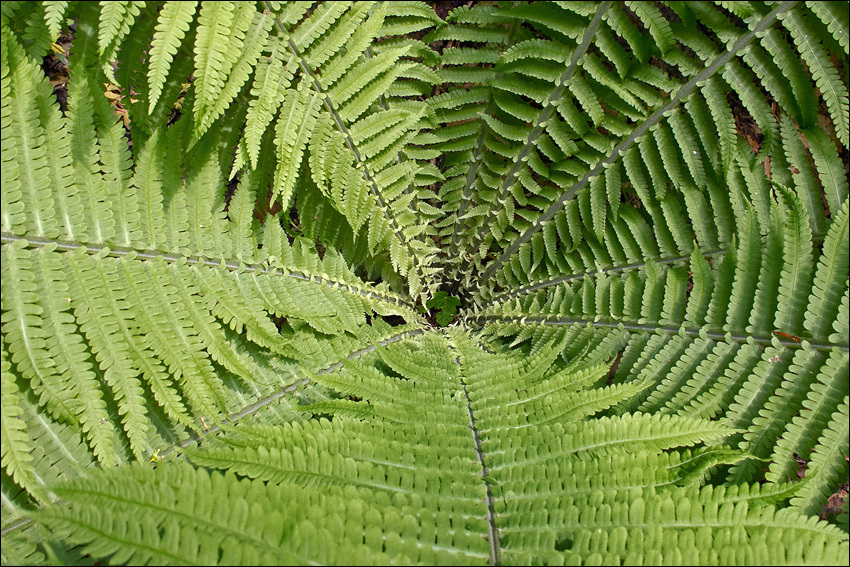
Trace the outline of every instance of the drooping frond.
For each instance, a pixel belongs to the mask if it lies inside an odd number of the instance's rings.
[[[162,13],[152,43],[150,54],[151,61],[148,72],[149,88],[149,112],[152,112],[160,96],[167,72],[179,45],[189,27],[195,13],[197,2],[169,2],[162,9]]]
[[[100,19],[98,29],[98,49],[103,70],[112,83],[116,83],[113,66],[118,48],[123,38],[129,32],[144,3],[134,0],[107,2],[101,3]]]
[[[45,20],[50,32],[50,40],[55,41],[60,34],[62,20],[68,7],[68,2],[63,0],[49,0],[44,2]]]

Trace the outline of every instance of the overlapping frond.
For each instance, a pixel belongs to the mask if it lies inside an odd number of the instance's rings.
[[[730,431],[714,421],[673,416],[634,415],[584,419],[628,394],[629,387],[593,388],[593,383],[607,371],[603,364],[555,363],[559,350],[548,345],[527,361],[522,353],[489,354],[460,332],[446,336],[430,333],[386,347],[335,372],[313,377],[343,397],[309,406],[313,412],[334,417],[288,425],[233,428],[203,449],[188,452],[193,464],[227,471],[208,473],[185,464],[160,465],[155,472],[136,466],[56,488],[69,505],[40,511],[37,518],[96,556],[108,555],[127,561],[279,562],[282,556],[298,562],[351,558],[450,564],[654,561],[673,552],[692,562],[735,561],[784,542],[770,557],[778,561],[833,561],[846,547],[841,530],[813,519],[800,525],[801,514],[772,507],[770,491],[700,489],[692,482],[714,464],[738,461],[743,455],[718,446],[676,451],[677,447],[723,438]],[[159,528],[163,522],[182,537],[169,539]],[[550,403],[538,406],[533,400],[543,397]],[[112,535],[101,536],[104,525]]]
[[[624,143],[587,166],[583,181],[563,187],[557,201],[525,233],[491,249],[504,251],[480,279],[482,304],[473,319],[491,337],[511,337],[513,346],[559,334],[572,343],[562,354],[567,361],[585,349],[610,357],[625,345],[614,383],[654,383],[614,412],[635,410],[703,416],[722,416],[746,430],[735,442],[784,473],[768,475],[773,482],[787,480],[796,466],[793,458],[827,458],[832,475],[844,469],[846,456],[814,441],[834,413],[844,411],[847,345],[838,311],[848,287],[845,242],[847,180],[833,141],[815,121],[809,88],[833,74],[808,74],[791,61],[803,43],[790,41],[757,10],[740,15],[756,33],[752,46],[731,57],[747,41],[723,12],[705,4],[674,8],[681,22],[671,21],[677,42],[689,48],[656,54],[679,68],[687,82],[675,87],[672,75],[657,75],[651,84],[668,91],[671,101],[645,111]],[[725,92],[735,90],[762,134],[758,156],[740,140]],[[764,479],[761,467],[754,459],[732,466],[729,479],[739,482]],[[711,43],[686,25],[690,17],[713,29],[729,51],[725,56],[709,49]],[[746,85],[749,66],[781,110],[777,119],[770,115],[763,94]],[[804,7],[783,5],[772,14],[782,21],[814,18]],[[837,486],[834,475],[830,481],[812,480],[817,503],[807,503],[810,512],[825,502],[825,485]],[[638,69],[638,60],[623,66],[626,54],[603,49],[620,72]],[[818,415],[809,433],[788,422],[813,411]],[[617,14],[624,8],[612,5],[608,13],[624,37],[629,35]],[[575,156],[566,158],[558,171],[577,163]],[[837,134],[842,120],[832,117]],[[632,57],[642,57],[636,43]],[[695,53],[705,64],[687,58]],[[551,166],[547,176],[557,185]],[[834,89],[847,88],[840,79]],[[682,110],[672,104],[681,97]],[[760,49],[773,54],[775,64]]]
[[[105,98],[97,93],[97,80],[80,72],[69,81],[69,107],[65,117],[46,91],[48,85],[4,21],[3,28],[3,184],[3,337],[4,423],[3,466],[8,478],[43,503],[49,499],[45,484],[57,475],[39,472],[43,451],[51,448],[28,415],[38,415],[47,429],[67,428],[83,441],[85,459],[107,466],[145,458],[215,424],[255,404],[303,378],[303,371],[325,368],[370,345],[417,326],[411,303],[388,288],[364,281],[335,249],[319,255],[312,243],[288,237],[277,216],[254,218],[260,177],[247,175],[230,202],[225,199],[225,185],[216,153],[203,145],[192,156],[201,166],[182,179],[180,172],[180,139],[186,130],[160,127],[136,146],[137,158],[132,160],[122,127]],[[381,316],[402,316],[412,325],[393,329],[380,320]],[[71,61],[94,61],[82,50]],[[81,24],[77,38],[84,43],[88,29]]]

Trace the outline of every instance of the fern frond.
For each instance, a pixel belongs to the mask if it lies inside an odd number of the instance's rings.
[[[19,244],[11,245],[3,244],[3,263],[4,281],[16,283],[8,294],[4,294],[3,305],[3,331],[11,359],[17,370],[25,379],[29,380],[35,394],[40,396],[41,402],[53,416],[73,422],[76,404],[73,400],[73,393],[68,391],[52,365],[48,363],[47,345],[44,336],[43,322],[37,317],[43,312],[36,302],[34,278],[29,252],[25,250],[25,240]]]
[[[32,462],[33,442],[26,433],[26,426],[22,420],[22,410],[19,405],[19,390],[15,382],[15,378],[11,371],[11,364],[4,344],[2,344],[2,382],[3,389],[2,400],[2,451],[0,455],[3,469],[7,472],[18,485],[26,489],[38,500],[47,500],[43,487],[39,485]]]
[[[838,405],[837,411],[833,413],[830,420],[819,439],[812,456],[808,478],[812,479],[799,496],[793,497],[790,504],[804,513],[815,514],[821,511],[824,502],[832,492],[837,480],[847,477],[847,455],[842,450],[850,436],[850,417],[847,410],[849,398],[845,396],[843,402]]]
[[[801,200],[791,191],[779,188],[781,197],[780,202],[787,210],[784,223],[785,243],[783,250],[783,266],[779,281],[779,303],[774,324],[776,329],[781,329],[795,336],[802,332],[803,290],[810,287],[809,275],[812,269],[811,240],[811,230]]]
[[[3,127],[1,131],[3,147],[8,149],[2,155],[2,184],[3,190],[0,196],[2,200],[2,211],[0,215],[2,219],[2,228],[4,232],[23,234],[25,230],[26,214],[24,213],[26,206],[22,199],[20,173],[20,169],[16,159],[16,144],[11,128]],[[10,123],[12,117],[11,90],[8,61],[6,57],[5,40],[4,40],[3,55],[0,59],[0,70],[2,89],[2,106],[0,110],[2,114],[2,123],[5,125]]]
[[[148,69],[149,99],[148,113],[152,113],[161,95],[167,72],[180,45],[194,18],[197,2],[169,2],[164,5],[160,13],[150,52],[150,61]]]
[[[14,154],[19,162],[17,169],[22,201],[27,212],[27,233],[55,239],[59,233],[52,198],[49,193],[50,168],[44,136],[44,129],[36,103],[38,83],[44,84],[44,78],[37,78],[37,68],[34,62],[26,56],[9,29],[2,24],[3,50],[9,57],[3,64],[8,69],[7,82],[9,92],[8,105],[8,117],[12,120],[4,121],[3,129],[10,132],[16,150]],[[10,205],[14,208],[16,203],[11,201]]]
[[[265,14],[254,14],[244,33],[236,22],[232,31],[232,36],[240,42],[231,47],[238,52],[239,56],[233,61],[222,89],[209,104],[205,104],[200,100],[196,112],[196,123],[199,123],[198,130],[199,134],[205,132],[215,120],[219,118],[237,95],[253,70],[262,52],[266,45],[269,31],[272,26],[272,19]],[[246,7],[245,12],[249,12]]]
[[[806,2],[807,7],[812,10],[823,23],[827,25],[829,30],[837,42],[844,48],[845,54],[847,54],[850,47],[850,41],[848,41],[848,23],[847,19],[843,13],[837,10],[835,6],[827,4],[823,4],[815,2]]]
[[[793,455],[803,458],[809,457],[813,448],[818,440],[816,435],[807,434],[809,428],[822,432],[835,408],[841,407],[841,396],[847,389],[841,377],[847,374],[847,358],[836,349],[830,352],[827,360],[821,365],[815,382],[808,392],[799,417],[795,416],[778,442],[772,456],[770,470],[765,477],[774,482],[781,481],[792,474],[797,465]],[[794,379],[787,382],[792,383],[799,380],[799,370]],[[821,447],[817,451],[828,451],[828,447]]]
[[[309,139],[314,126],[321,102],[318,95],[305,88],[297,90],[287,90],[282,103],[280,115],[276,127],[276,135],[275,142],[280,159],[274,182],[274,199],[280,196],[282,208],[288,208],[301,162],[303,150]]]
[[[475,418],[493,388],[506,392],[524,366],[527,371],[522,383],[534,383],[544,376],[556,350],[543,348],[532,365],[523,364],[517,354],[489,355],[456,332],[450,338],[460,356],[455,363],[441,345],[447,339],[433,334],[385,347],[379,358],[391,368],[382,370],[379,362],[346,362],[340,377],[326,376],[344,392],[379,394],[375,402],[323,403],[312,406],[318,411],[357,412],[367,421],[336,416],[333,421],[316,420],[283,427],[259,426],[233,428],[207,449],[190,451],[191,460],[231,472],[210,474],[185,464],[160,464],[155,472],[137,465],[57,487],[57,492],[70,506],[45,508],[37,518],[95,555],[121,553],[127,558],[201,559],[196,548],[172,542],[148,527],[170,522],[183,534],[221,539],[222,531],[231,534],[230,552],[259,562],[259,552],[278,553],[279,546],[299,556],[335,558],[340,549],[366,545],[370,557],[389,549],[407,560],[477,562],[498,557],[511,562],[556,556],[559,550],[579,557],[590,553],[581,541],[609,531],[620,538],[640,531],[651,543],[627,553],[607,537],[599,542],[613,556],[654,557],[656,541],[666,537],[692,538],[709,523],[711,532],[701,536],[714,554],[724,553],[735,530],[746,529],[760,549],[768,532],[800,541],[798,555],[833,561],[846,545],[838,531],[822,523],[800,522],[802,516],[764,504],[787,493],[786,486],[761,494],[757,489],[718,491],[663,486],[692,477],[704,465],[725,458],[717,450],[665,453],[663,448],[726,434],[723,427],[701,420],[631,416],[539,425],[526,429],[495,422],[489,426]],[[559,374],[579,389],[600,372],[579,363]],[[229,504],[248,500],[272,507],[266,513],[249,515],[244,506]],[[429,442],[424,423],[433,424],[442,433],[439,445]],[[105,523],[121,536],[122,545],[97,533]],[[638,436],[652,449],[649,455],[636,455],[632,441]],[[335,538],[318,540],[308,536],[316,530],[336,530]],[[208,499],[212,493],[221,508],[237,512],[212,514]],[[290,527],[270,535],[278,517]],[[253,529],[250,518],[263,517],[263,531]],[[393,387],[381,394],[376,389],[390,378]],[[153,509],[144,503],[151,497],[164,504]],[[579,453],[594,454],[594,459],[578,458]],[[236,480],[234,473],[258,480]],[[505,362],[511,374],[499,372]]]
[[[809,67],[815,82],[822,93],[834,125],[838,139],[846,147],[850,142],[850,130],[848,124],[848,88],[845,81],[841,81],[841,76],[830,61],[828,54],[819,40],[816,33],[801,9],[790,11],[780,17],[792,36],[800,55]]]
[[[86,233],[80,236],[80,240],[102,243],[110,241],[115,234],[115,223],[110,204],[106,197],[107,191],[103,177],[98,174],[98,145],[94,121],[93,122],[95,88],[91,81],[81,76],[79,80],[69,82],[69,128],[71,135],[71,157],[74,165],[75,187],[81,196],[85,218]]]
[[[818,202],[821,194],[821,186],[817,183],[814,169],[810,159],[803,146],[799,132],[791,123],[790,118],[784,117],[780,125],[783,140],[784,156],[787,162],[797,193],[805,205],[812,227],[813,233],[817,235],[825,235],[827,222],[825,218],[822,202]]]
[[[129,1],[109,2],[101,2],[101,7],[98,30],[98,50],[103,71],[110,81],[117,84],[112,66],[121,41],[130,29],[143,6],[143,2],[132,0]]]
[[[200,127],[206,109],[213,105],[223,88],[234,61],[239,52],[253,12],[245,7],[239,8],[232,2],[215,2],[203,4],[199,13],[195,49],[195,88],[197,93],[196,128],[198,135],[203,133]]]
[[[249,109],[246,120],[245,141],[248,154],[251,160],[252,167],[256,169],[261,137],[272,118],[275,110],[282,102],[293,75],[292,65],[284,60],[281,51],[276,45],[267,60],[261,59],[257,67],[251,93],[255,98],[249,104]]]
[[[60,0],[51,0],[44,3],[45,17],[45,21],[50,32],[50,39],[55,42],[58,38],[60,34],[62,20],[68,7],[68,2]]]
[[[848,286],[847,274],[848,270],[848,226],[850,222],[850,201],[845,200],[839,212],[834,216],[823,244],[823,251],[814,274],[814,282],[803,324],[806,330],[814,336],[820,336],[829,330],[838,311],[843,292]]]
[[[828,205],[833,214],[840,210],[843,202],[848,198],[848,182],[846,174],[844,174],[834,143],[829,139],[823,130],[814,128],[802,131],[809,142],[809,148],[815,163],[816,170],[825,194]]]

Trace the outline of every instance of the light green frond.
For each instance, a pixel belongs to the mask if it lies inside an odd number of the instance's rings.
[[[38,83],[44,83],[44,79],[38,77],[36,64],[25,55],[7,27],[2,26],[4,52],[8,52],[8,83],[9,93],[8,120],[4,121],[3,129],[10,132],[14,145],[20,191],[20,197],[27,213],[26,233],[53,238],[58,237],[58,226],[49,190],[51,166],[48,159],[43,126],[36,103]],[[13,201],[8,204],[14,208],[17,204]]]
[[[843,293],[848,285],[848,225],[850,221],[850,201],[845,200],[840,210],[834,216],[823,244],[823,251],[814,274],[814,282],[803,324],[806,330],[813,336],[820,336],[830,330],[837,314]]]
[[[143,3],[133,0],[127,1],[101,2],[101,7],[98,31],[98,49],[102,68],[105,74],[112,82],[117,84],[114,73],[113,64],[121,41],[129,31],[139,13]]]
[[[106,198],[105,180],[98,173],[98,145],[94,121],[93,122],[95,88],[91,81],[81,76],[80,80],[69,81],[69,109],[68,126],[71,137],[71,157],[74,168],[75,187],[81,197],[85,219],[85,233],[77,237],[81,240],[101,243],[110,241],[115,233],[115,223],[109,201]]]
[[[277,122],[275,142],[279,159],[273,186],[273,197],[276,201],[279,196],[283,208],[287,208],[291,200],[301,162],[304,149],[315,125],[321,102],[319,95],[304,88],[297,90],[288,89],[281,105],[280,115]]]
[[[149,101],[148,112],[152,113],[155,106],[159,99],[167,74],[168,70],[179,47],[194,18],[197,2],[168,2],[163,7],[160,13],[150,52],[150,62],[148,70],[149,94]]]
[[[249,110],[246,118],[245,141],[248,154],[253,168],[257,167],[258,154],[260,150],[261,139],[276,110],[283,101],[293,73],[291,63],[287,63],[280,48],[275,46],[268,58],[261,57],[256,69],[254,82],[250,93],[254,98],[249,103]]]
[[[4,232],[23,234],[25,230],[26,214],[24,213],[26,206],[22,199],[20,173],[20,167],[15,158],[18,152],[12,129],[5,126],[11,123],[12,113],[12,106],[10,98],[11,90],[8,61],[6,57],[6,50],[4,46],[2,61],[0,61],[2,78],[2,106],[0,110],[2,114],[2,146],[8,150],[2,153],[2,184],[3,190],[0,194],[2,201],[2,211],[0,215],[2,219],[2,228]]]
[[[244,33],[241,28],[239,22],[235,22],[231,37],[234,44],[229,48],[240,54],[232,62],[225,82],[220,92],[216,92],[208,101],[199,98],[196,109],[196,125],[199,135],[206,131],[214,121],[220,117],[238,94],[254,69],[261,54],[266,46],[269,31],[272,26],[272,19],[266,14],[251,14],[247,7],[236,17],[240,17],[243,12],[248,12],[246,18],[252,17]]]
[[[11,245],[3,244],[3,281],[14,283],[9,292],[3,295],[3,331],[8,350],[19,374],[29,381],[35,394],[39,396],[41,404],[55,417],[73,421],[76,410],[72,392],[67,391],[54,366],[50,364],[45,337],[44,323],[40,318],[42,310],[37,303],[32,263],[29,252],[25,248],[25,240],[19,244]]]
[[[7,472],[18,485],[24,488],[39,500],[47,500],[43,487],[39,485],[32,461],[33,444],[26,432],[26,426],[22,419],[22,410],[19,404],[19,390],[15,382],[15,378],[11,371],[11,365],[4,343],[2,349],[2,426],[2,451],[0,455],[3,469]]]
[[[638,531],[650,542],[625,556],[657,557],[657,542],[673,536],[695,542],[693,547],[676,546],[678,553],[732,558],[738,548],[726,543],[738,529],[799,540],[797,555],[833,561],[846,545],[838,530],[813,521],[800,525],[801,515],[766,504],[781,498],[789,489],[704,490],[697,487],[669,488],[663,485],[692,478],[711,463],[737,458],[718,449],[666,453],[665,448],[725,434],[724,428],[703,420],[641,416],[568,422],[518,428],[474,419],[492,387],[501,390],[509,378],[493,364],[505,363],[520,369],[516,355],[492,356],[454,332],[450,338],[459,356],[454,363],[440,346],[447,340],[434,334],[386,347],[381,356],[399,376],[393,376],[371,362],[346,362],[341,375],[328,374],[328,382],[347,394],[376,396],[373,402],[327,402],[311,405],[316,412],[356,413],[361,419],[341,417],[284,426],[247,426],[230,429],[206,449],[190,451],[191,461],[228,472],[210,474],[185,464],[160,464],[155,472],[137,465],[99,475],[98,482],[76,481],[57,488],[57,493],[71,505],[39,511],[38,519],[97,555],[118,552],[129,558],[201,558],[194,549],[172,543],[147,527],[171,521],[184,534],[231,533],[230,553],[260,561],[261,553],[273,553],[280,560],[280,548],[297,557],[332,559],[355,538],[369,556],[380,559],[386,548],[409,561],[478,563],[498,557],[507,562],[536,562],[535,557],[554,557],[560,551],[579,557],[590,553],[581,541],[611,532],[598,542],[612,558],[625,552],[614,542]],[[121,547],[98,535],[100,524],[116,521],[126,527]],[[599,372],[578,366],[558,374],[578,388]],[[229,514],[213,514],[199,507],[211,493]],[[317,524],[338,535],[321,543],[309,537]],[[251,501],[270,506],[268,513],[248,514],[242,502]],[[637,436],[652,448],[648,455],[637,455],[634,442]],[[441,431],[441,443],[431,444],[425,422]],[[164,506],[147,508],[144,485]],[[250,518],[263,517],[263,531],[253,531]],[[289,527],[270,537],[277,517]],[[546,368],[545,364],[524,380],[536,381]],[[440,376],[421,371],[426,361]],[[658,487],[634,487],[635,482]],[[234,474],[252,479],[237,481]],[[592,452],[594,459],[578,458]]]
[[[98,152],[98,167],[102,173],[102,179],[105,190],[105,200],[115,224],[115,233],[107,242],[119,246],[132,246],[133,242],[139,240],[140,222],[140,215],[138,207],[138,196],[130,190],[132,157],[124,137],[126,132],[120,120],[116,119],[114,110],[108,103],[107,99],[92,92],[92,100],[94,104],[93,123],[95,131],[95,141]],[[104,198],[100,195],[93,198]]]
[[[235,59],[238,55],[251,18],[251,10],[236,7],[233,2],[207,2],[202,5],[198,18],[198,26],[195,45],[195,79],[194,86],[197,94],[196,113],[196,130],[201,134],[200,125],[205,109],[214,104],[223,87]],[[231,40],[235,45],[230,46]]]
[[[322,29],[334,16],[330,14],[335,10],[328,10],[327,17],[320,23],[316,20],[317,25],[311,29],[312,17],[302,24],[294,37],[297,47],[301,50],[313,69],[317,69],[340,50],[375,4],[371,2],[356,2],[339,19],[328,26],[329,29]],[[316,41],[308,38],[308,34],[316,34]],[[335,6],[337,10],[341,7],[343,10],[347,7],[343,2],[342,6]],[[304,36],[299,35],[302,30],[306,30]]]
[[[375,10],[352,32],[345,45],[346,49],[338,52],[320,66],[318,70],[319,79],[324,89],[328,88],[335,84],[337,80],[344,76],[358,60],[369,44],[378,33],[384,20],[387,5],[383,4]]]
[[[835,344],[848,344],[850,337],[850,311],[850,289],[847,289],[843,297],[835,320],[833,324],[834,333],[829,336],[829,341]]]
[[[45,21],[50,32],[50,39],[55,42],[58,38],[60,34],[61,24],[66,11],[68,7],[68,2],[61,0],[49,0],[44,3],[45,17]]]

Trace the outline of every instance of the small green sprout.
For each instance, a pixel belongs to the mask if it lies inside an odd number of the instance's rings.
[[[451,296],[445,291],[438,291],[431,299],[426,302],[426,306],[430,309],[436,309],[438,310],[435,316],[436,322],[443,328],[453,321],[453,316],[457,313],[457,308],[461,303],[458,298]]]

